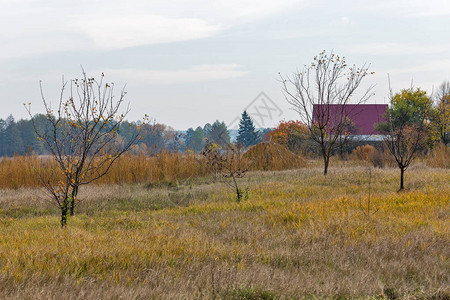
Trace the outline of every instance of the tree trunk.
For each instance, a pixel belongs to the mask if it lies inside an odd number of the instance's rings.
[[[400,188],[399,192],[400,191],[404,189],[404,172],[405,172],[404,168],[400,168],[401,172],[400,183]]]
[[[236,179],[234,175],[232,175],[232,176],[234,183],[237,196],[237,202],[241,202],[240,201],[242,197],[241,192],[239,189]]]
[[[70,216],[73,216],[74,214],[75,200],[77,196],[78,192],[78,190],[79,186],[74,186],[72,190],[71,197],[69,200],[69,210]]]
[[[324,154],[324,175],[328,175],[327,174],[329,163],[329,157],[326,156],[326,154]]]
[[[62,229],[65,225],[66,227],[67,221],[67,217],[68,213],[67,208],[67,200],[63,206],[62,208],[61,206],[61,227]]]

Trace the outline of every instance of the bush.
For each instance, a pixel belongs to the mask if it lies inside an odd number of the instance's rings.
[[[352,156],[358,160],[369,162],[372,162],[373,154],[374,156],[375,149],[373,146],[369,145],[362,145],[364,146],[359,146],[352,151]]]
[[[374,167],[383,168],[385,167],[385,161],[383,152],[377,149],[375,149],[372,155],[372,159],[371,160]]]
[[[384,146],[380,149],[370,145],[357,146],[353,151],[352,150],[351,159],[359,161],[367,162],[373,165],[374,167],[383,168],[387,165],[390,167],[396,166],[395,161],[391,156],[388,150]]]

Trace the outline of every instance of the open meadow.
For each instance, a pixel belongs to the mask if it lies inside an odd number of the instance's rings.
[[[284,300],[291,299],[450,300],[450,0],[404,1],[204,0],[50,1],[0,0],[0,300],[17,299],[143,299]]]
[[[320,167],[281,171],[250,172],[240,182],[241,186],[250,188],[248,198],[238,203],[232,190],[219,180],[207,177],[196,177],[159,184],[133,183],[82,186],[76,213],[62,230],[59,225],[59,209],[37,188],[0,189],[0,298],[84,299],[287,299],[310,298],[419,298],[448,299],[450,295],[450,174],[447,169],[432,168],[419,163],[406,172],[406,191],[398,193],[399,170],[394,168],[372,169],[371,181],[367,166],[333,165],[326,177]],[[370,218],[366,215],[370,190]]]

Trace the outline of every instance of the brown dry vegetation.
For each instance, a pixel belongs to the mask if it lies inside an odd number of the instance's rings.
[[[187,154],[162,152],[155,156],[126,154],[119,158],[112,166],[109,172],[103,177],[96,181],[97,184],[116,184],[144,182],[149,183],[167,182],[180,180],[196,176],[206,176],[207,170],[202,166],[201,158],[194,154]],[[0,161],[0,188],[40,187],[42,183],[41,177],[54,182],[58,180],[62,175],[52,158],[31,155],[29,156],[16,156],[13,158],[6,158]]]
[[[270,171],[278,170],[282,170],[295,169],[302,168],[306,166],[305,160],[301,157],[295,154],[283,146],[275,143],[263,142],[248,149],[248,151],[244,154],[244,158],[248,159],[252,170],[272,170]]]
[[[250,198],[240,203],[234,202],[234,195],[222,184],[203,177],[190,178],[177,184],[116,184],[87,186],[81,190],[78,214],[70,219],[67,229],[59,229],[58,212],[39,190],[31,188],[7,189],[0,190],[0,294],[2,298],[109,299],[127,298],[136,299],[213,299],[280,299],[349,297],[424,298],[447,299],[450,295],[450,226],[449,213],[450,175],[447,170],[418,165],[407,172],[407,191],[397,194],[398,174],[396,169],[372,170],[372,206],[379,211],[369,219],[361,212],[366,204],[368,189],[368,172],[366,167],[333,167],[325,178],[321,168],[271,172],[251,172],[241,182],[250,188]]]
[[[99,184],[150,183],[148,184],[173,183],[191,178],[207,176],[210,172],[206,165],[204,157],[193,153],[174,153],[165,151],[156,155],[132,154],[126,154],[120,157],[105,176],[95,182]],[[31,155],[17,157],[0,159],[0,189],[16,189],[24,187],[40,187],[42,183],[41,177],[52,182],[58,181],[62,175],[51,157]],[[303,157],[295,154],[283,146],[275,143],[261,143],[250,148],[243,156],[243,164],[248,165],[249,169],[255,171],[264,171],[285,170],[319,166],[323,163],[319,160],[311,159],[307,160]],[[331,165],[340,167],[345,166],[365,166],[386,167],[396,167],[397,165],[386,149],[379,151],[368,145],[364,145],[355,149],[351,155],[347,155],[343,159],[338,156],[331,157]],[[417,161],[422,162],[429,166],[439,168],[450,168],[450,150],[446,146],[438,144],[427,156],[418,157]]]
[[[431,150],[429,154],[425,159],[426,163],[431,166],[433,167],[442,168],[450,168],[450,148],[444,144],[440,143],[441,144],[438,144]]]
[[[120,157],[105,176],[97,180],[97,184],[149,183],[174,182],[193,177],[200,177],[208,175],[209,171],[206,166],[204,157],[191,153],[173,153],[164,151],[155,156],[127,154]],[[27,156],[16,156],[12,158],[5,158],[0,161],[0,188],[38,187],[42,185],[41,177],[55,183],[63,175],[52,158],[33,155]],[[305,160],[279,145],[262,143],[253,147],[245,154],[243,163],[249,166],[251,170],[282,170],[305,167]]]

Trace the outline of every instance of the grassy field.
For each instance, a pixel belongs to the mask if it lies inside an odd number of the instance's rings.
[[[207,178],[193,178],[169,184],[135,184],[87,186],[80,191],[80,199],[75,216],[70,218],[67,228],[61,229],[59,225],[59,210],[37,189],[24,188],[0,191],[0,298],[25,298],[179,299],[277,299],[357,297],[418,298],[448,299],[450,295],[450,208],[450,174],[448,170],[417,165],[406,172],[406,192],[398,193],[398,169],[373,169],[371,184],[371,218],[366,216],[369,187],[368,168],[359,166],[333,166],[326,178],[319,167],[287,171],[249,173],[241,182],[243,187],[249,187],[249,199],[235,203],[233,192],[224,183]]]

